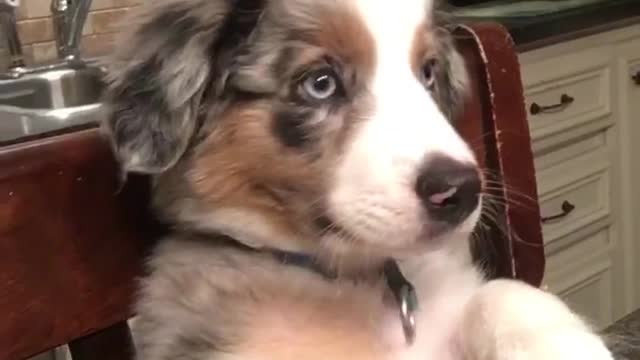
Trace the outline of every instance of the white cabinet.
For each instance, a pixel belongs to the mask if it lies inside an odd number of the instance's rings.
[[[640,108],[640,86],[631,81],[630,72],[635,66],[640,72],[640,24],[519,54],[529,123],[532,136],[540,205],[543,218],[552,218],[542,223],[547,263],[544,282],[549,289],[563,298],[577,311],[598,327],[605,327],[640,306],[640,246],[633,240],[640,236],[640,212],[640,140]]]
[[[617,48],[617,76],[619,83],[618,102],[620,118],[620,141],[621,155],[620,164],[622,180],[621,185],[621,190],[624,194],[622,199],[621,210],[628,221],[624,223],[623,234],[631,240],[624,243],[619,247],[620,256],[626,259],[626,271],[634,275],[627,278],[625,286],[634,290],[627,294],[627,301],[636,307],[640,306],[640,82],[640,78],[634,81],[633,76],[640,74],[640,36],[624,42]]]

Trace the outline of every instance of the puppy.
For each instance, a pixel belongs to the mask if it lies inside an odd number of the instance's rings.
[[[556,297],[513,280],[486,281],[470,260],[468,239],[480,215],[483,182],[474,156],[450,122],[464,97],[467,81],[463,63],[430,0],[153,0],[143,7],[111,60],[106,101],[110,110],[104,125],[124,171],[153,174],[154,205],[160,218],[171,226],[172,232],[160,242],[149,261],[150,274],[143,280],[137,305],[135,339],[139,360],[188,359],[199,360],[324,359],[374,360],[475,359],[612,359],[601,339]]]

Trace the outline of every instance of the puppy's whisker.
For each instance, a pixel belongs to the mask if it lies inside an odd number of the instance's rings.
[[[497,191],[501,190],[506,192],[512,196],[524,198],[529,201],[533,202],[537,202],[537,200],[528,195],[523,193],[514,187],[502,180],[500,174],[493,170],[485,168],[480,169],[485,176],[484,182],[488,185],[493,185]]]
[[[485,132],[476,137],[471,139],[467,139],[467,142],[472,149],[474,150],[478,150],[478,148],[473,148],[476,146],[480,146],[483,144],[475,144],[478,142],[486,140],[486,138],[492,135],[492,132]]]
[[[504,207],[508,205],[511,205],[525,209],[532,209],[532,205],[525,204],[512,198],[504,198],[504,197],[487,194],[488,195],[483,195],[483,199],[487,202],[496,205],[500,205]]]
[[[528,245],[529,246],[534,246],[538,247],[541,245],[526,241],[517,233],[515,229],[511,228],[510,230],[507,229],[507,225],[502,221],[498,220],[503,218],[500,213],[498,213],[496,209],[489,207],[483,207],[480,218],[479,223],[488,228],[497,230],[504,236],[516,242]]]
[[[485,183],[484,190],[484,194],[496,197],[501,197],[513,202],[518,202],[515,204],[525,207],[530,206],[538,201],[532,198],[532,197],[512,188],[506,187],[499,183]]]
[[[498,192],[503,191],[509,196],[522,198],[528,201],[535,202],[536,200],[530,196],[515,188],[507,185],[501,182],[489,180],[485,182],[485,188]]]

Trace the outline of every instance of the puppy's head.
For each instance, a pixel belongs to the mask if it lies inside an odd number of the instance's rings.
[[[180,225],[224,232],[252,245],[335,254],[351,252],[400,256],[423,248],[454,231],[470,232],[477,217],[481,184],[473,155],[450,123],[465,94],[466,76],[463,61],[453,48],[449,35],[437,21],[431,0],[408,0],[400,2],[381,0],[183,0],[179,1],[153,1],[113,58],[107,101],[112,110],[105,125],[111,136],[116,154],[127,171],[156,174],[156,200],[162,214]]]

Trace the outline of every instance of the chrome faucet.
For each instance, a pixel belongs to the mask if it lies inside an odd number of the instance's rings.
[[[8,47],[10,58],[9,72],[17,77],[20,72],[24,69],[25,65],[21,43],[18,35],[15,11],[20,4],[20,0],[0,0],[0,25],[2,30],[5,34],[7,39]]]
[[[59,58],[72,62],[78,60],[80,55],[80,51],[79,47],[82,36],[82,31],[84,27],[92,1],[93,0],[51,0],[51,11],[53,15],[54,30],[57,49]]]

